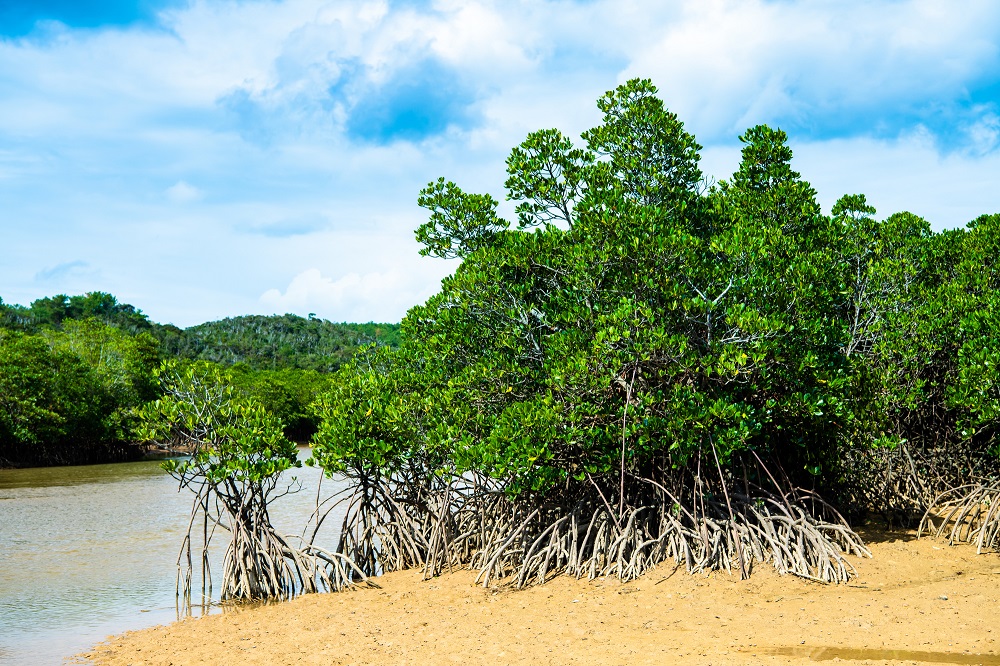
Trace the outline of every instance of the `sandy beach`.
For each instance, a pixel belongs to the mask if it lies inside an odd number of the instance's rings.
[[[778,574],[760,565],[746,582],[726,573],[691,575],[664,564],[639,580],[624,584],[615,579],[581,580],[561,576],[542,586],[520,591],[476,587],[472,571],[457,571],[426,582],[416,570],[379,577],[380,588],[301,597],[286,603],[228,610],[222,614],[114,636],[84,656],[99,666],[210,664],[438,664],[805,664],[825,661],[858,664],[921,663],[1000,664],[1000,646],[994,629],[1000,604],[1000,557],[994,554],[977,555],[973,547],[914,537],[910,532],[863,532],[875,557],[853,560],[859,576],[848,585],[822,585]]]

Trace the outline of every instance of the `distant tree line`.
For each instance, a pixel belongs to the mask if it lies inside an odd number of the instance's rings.
[[[160,366],[166,360],[182,367],[219,368],[216,374],[239,393],[252,397],[282,421],[286,436],[295,441],[307,441],[317,426],[309,407],[319,392],[328,387],[330,376],[364,344],[399,345],[399,324],[343,324],[292,315],[234,317],[185,329],[152,322],[142,311],[103,291],[74,296],[60,295],[35,300],[28,306],[6,304],[0,299],[0,466],[70,464],[130,459],[143,454],[137,443],[135,408],[161,395]]]

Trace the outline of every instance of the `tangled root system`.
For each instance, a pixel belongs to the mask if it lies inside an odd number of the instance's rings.
[[[567,486],[547,493],[512,497],[499,482],[473,475],[414,474],[399,479],[358,479],[353,490],[340,501],[348,503],[338,550],[368,576],[420,566],[429,577],[448,569],[466,567],[478,571],[477,582],[485,586],[501,584],[522,588],[541,583],[561,573],[583,579],[614,575],[624,581],[633,580],[662,562],[671,561],[690,571],[737,570],[747,577],[756,564],[767,564],[782,572],[821,582],[846,582],[856,573],[844,554],[871,556],[862,541],[839,514],[814,494],[799,491],[777,494],[757,488],[748,493],[730,491],[726,485],[699,480],[673,492],[661,482],[630,476],[627,490],[623,483],[618,509],[612,507],[598,483],[567,482]]]
[[[377,587],[350,558],[342,553],[329,551],[302,540],[279,534],[272,525],[266,508],[276,489],[274,480],[258,484],[249,492],[222,492],[219,485],[204,479],[197,487],[189,483],[196,496],[178,560],[177,592],[190,610],[196,568],[192,538],[199,520],[202,526],[200,561],[201,594],[203,599],[210,599],[212,591],[212,577],[209,559],[209,547],[219,526],[231,536],[223,558],[221,584],[221,599],[241,601],[290,598],[301,593],[342,590],[362,583]]]
[[[927,533],[928,515],[950,511],[959,494],[974,492],[975,484],[969,485],[972,480],[995,478],[1000,471],[996,457],[967,441],[952,441],[938,442],[931,446],[920,446],[904,440],[892,447],[858,448],[847,452],[844,457],[844,477],[850,479],[849,486],[843,491],[842,504],[853,507],[863,513],[874,512],[889,522],[909,526],[919,526],[922,532]]]
[[[1000,479],[989,482],[976,483],[958,487],[948,491],[939,496],[925,514],[918,529],[918,536],[926,534],[938,537],[946,537],[951,544],[964,542],[975,544],[978,552],[1000,550]]]
[[[912,524],[922,515],[933,500],[938,484],[934,483],[932,469],[933,460],[912,451],[909,443],[905,441],[894,447],[859,448],[848,451],[844,457],[845,477],[850,481],[844,492],[845,503],[861,512],[874,511],[891,523]]]

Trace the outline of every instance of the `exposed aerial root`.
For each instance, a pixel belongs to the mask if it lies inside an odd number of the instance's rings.
[[[845,524],[827,522],[810,515],[799,506],[788,506],[770,497],[753,499],[736,497],[732,520],[721,504],[707,503],[708,514],[698,516],[674,503],[663,502],[629,509],[620,521],[598,502],[582,500],[562,515],[553,512],[544,517],[535,511],[511,531],[507,540],[495,548],[486,547],[479,559],[479,582],[487,586],[491,580],[505,579],[518,588],[540,583],[559,573],[591,579],[601,576],[614,576],[624,581],[632,580],[664,561],[672,560],[692,572],[715,570],[750,570],[754,562],[770,562],[780,574],[787,573],[822,582],[845,582],[856,573],[844,553],[871,556],[859,537]]]
[[[848,581],[856,572],[844,555],[871,556],[861,540],[838,513],[811,493],[799,492],[777,495],[758,489],[750,495],[699,482],[699,492],[671,492],[663,485],[648,479],[632,478],[620,512],[614,511],[595,484],[575,486],[541,496],[511,497],[498,482],[469,475],[446,478],[433,474],[435,489],[417,493],[400,481],[358,486],[349,499],[339,550],[367,575],[420,566],[428,577],[457,566],[478,570],[477,582],[485,586],[498,583],[521,588],[542,583],[559,574],[591,579],[608,575],[631,581],[662,562],[672,561],[692,572],[734,569],[747,576],[755,564],[768,563],[779,572],[826,583]]]
[[[955,488],[940,495],[924,515],[918,530],[918,537],[924,534],[947,538],[950,544],[963,543],[974,543],[979,553],[990,550],[1000,550],[1000,479],[990,482],[976,483]]]
[[[965,441],[921,446],[904,440],[892,447],[856,448],[844,453],[845,477],[851,479],[850,487],[843,489],[849,505],[881,514],[887,520],[907,525],[916,523],[929,512],[938,512],[941,501],[953,501],[958,487],[968,491],[975,486],[968,485],[971,480],[995,477],[1000,471],[997,458]]]
[[[361,571],[370,577],[387,572],[417,567],[423,564],[427,547],[427,519],[403,503],[392,491],[392,487],[377,483],[362,483],[357,485],[343,498],[346,508],[343,526],[336,552],[349,559]]]
[[[294,545],[295,539],[279,534],[271,524],[267,510],[268,498],[274,493],[274,482],[266,482],[256,492],[219,494],[218,486],[206,481],[195,488],[196,498],[178,562],[178,594],[190,607],[196,563],[192,553],[192,536],[199,518],[201,523],[201,592],[203,600],[211,597],[212,578],[207,551],[218,526],[229,532],[231,537],[223,558],[221,582],[221,597],[222,601],[237,600],[286,599],[302,593],[336,591],[362,584],[377,587],[361,569],[342,553],[331,552],[309,543]]]
[[[850,487],[844,490],[851,505],[863,510],[873,510],[890,522],[911,524],[928,508],[941,484],[934,471],[933,460],[913,452],[909,443],[904,441],[894,447],[854,448],[844,453],[843,464],[848,473],[844,475],[851,480]]]

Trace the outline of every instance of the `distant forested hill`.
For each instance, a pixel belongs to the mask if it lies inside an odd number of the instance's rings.
[[[0,297],[0,329],[16,330],[26,333],[36,333],[44,329],[61,330],[65,321],[96,319],[104,324],[134,335],[143,332],[152,332],[156,325],[138,309],[131,305],[119,302],[114,295],[104,292],[91,292],[86,294],[73,296],[59,295],[38,299],[32,302],[30,306],[7,304]]]
[[[363,324],[335,323],[321,319],[286,314],[279,316],[246,315],[201,324],[182,331],[174,327],[164,327],[154,333],[161,341],[161,349],[164,354],[188,359],[209,361],[223,365],[245,364],[255,369],[269,369],[292,368],[329,372],[335,370],[348,360],[360,346],[375,343],[396,347],[399,342],[399,324]]]
[[[8,305],[0,301],[0,328],[34,334],[44,330],[61,330],[68,321],[93,319],[129,334],[149,333],[159,341],[160,357],[210,361],[227,366],[242,363],[254,369],[305,369],[327,372],[335,371],[361,346],[373,343],[395,347],[399,345],[399,324],[371,323],[336,323],[313,317],[305,318],[291,314],[267,316],[249,315],[208,322],[185,329],[153,322],[136,307],[119,302],[115,296],[101,291],[75,296],[58,295],[36,300],[30,306]]]
[[[399,344],[400,324],[344,324],[293,315],[243,316],[205,323],[186,329],[154,323],[140,310],[103,291],[74,296],[60,295],[35,300],[28,306],[0,303],[0,467],[107,462],[141,455],[135,426],[134,409],[162,394],[157,370],[163,361],[179,360],[175,367],[200,367],[199,372],[216,376],[242,396],[255,400],[285,424],[286,437],[307,442],[317,427],[310,405],[333,381],[332,374],[362,346],[373,343],[395,347]]]

